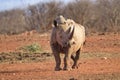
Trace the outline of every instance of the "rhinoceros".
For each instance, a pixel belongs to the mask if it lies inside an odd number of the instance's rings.
[[[61,15],[59,16],[55,19],[53,23],[53,27],[51,37],[50,44],[52,51],[53,54],[55,59],[56,64],[55,69],[57,71],[62,70],[61,66],[60,68],[61,62],[60,53],[61,53],[65,54],[64,59],[64,65],[63,70],[69,70],[73,69],[78,68],[78,60],[80,56],[80,52],[82,49],[83,45],[85,41],[85,28],[81,25],[75,22],[71,19],[66,19]],[[74,63],[73,64],[71,67],[70,63],[70,59],[72,59]]]

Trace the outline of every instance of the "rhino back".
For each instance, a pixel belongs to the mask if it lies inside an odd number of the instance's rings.
[[[74,35],[73,35],[77,41],[81,42],[82,44],[85,40],[85,29],[82,25],[76,24],[75,29]]]

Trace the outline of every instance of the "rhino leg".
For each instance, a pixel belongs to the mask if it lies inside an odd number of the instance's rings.
[[[74,62],[75,60],[75,59],[74,55],[71,55],[71,58]]]
[[[70,71],[72,68],[70,66],[70,61],[71,55],[69,54],[65,54],[64,61],[64,68],[62,69]]]
[[[73,56],[70,57],[73,59],[74,63],[72,67],[73,69],[78,68],[78,62],[80,55],[80,49],[76,52],[76,56],[75,57]]]
[[[53,53],[54,55],[56,64],[55,71],[57,71],[61,70],[60,65],[61,64],[60,53]]]

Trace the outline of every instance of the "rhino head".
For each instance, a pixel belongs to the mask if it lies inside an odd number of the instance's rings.
[[[54,25],[56,29],[56,39],[58,43],[62,48],[66,47],[70,47],[70,41],[73,37],[74,31],[74,26],[68,26],[66,22],[62,23],[58,23],[55,19],[54,21]]]

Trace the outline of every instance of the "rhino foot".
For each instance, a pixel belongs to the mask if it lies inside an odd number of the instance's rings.
[[[72,66],[72,69],[78,69],[78,66]]]
[[[61,68],[55,68],[55,71],[59,71],[63,69]]]
[[[71,68],[63,68],[63,70],[70,71],[73,69]]]

